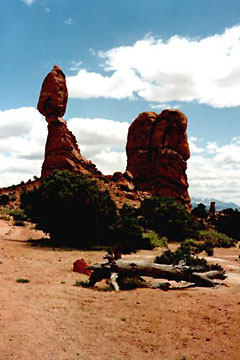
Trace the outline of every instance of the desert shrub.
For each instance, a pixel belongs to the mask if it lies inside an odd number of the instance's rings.
[[[10,200],[10,197],[6,194],[1,194],[0,197],[0,205],[3,205],[4,206],[8,204]]]
[[[10,213],[10,214],[16,222],[17,221],[25,221],[27,220],[27,216],[25,214],[23,210],[19,209],[17,210],[12,210]]]
[[[21,283],[28,283],[31,281],[28,279],[23,278],[20,278],[16,279],[16,282]]]
[[[169,241],[182,241],[189,237],[193,237],[197,236],[198,224],[186,210],[184,206],[176,202],[175,198],[167,197],[153,197],[144,200],[141,206],[141,212],[143,224],[144,228],[153,230],[158,233],[160,237],[166,236]]]
[[[206,210],[206,206],[203,204],[201,203],[196,206],[198,207],[195,207],[192,211],[192,215],[197,217],[201,219],[204,219],[208,217],[208,211]]]
[[[218,232],[223,233],[237,240],[240,240],[240,211],[236,209],[234,210],[230,208],[229,209],[225,209],[220,212],[218,216],[214,219],[214,223],[215,227]]]
[[[123,290],[131,290],[135,289],[139,287],[140,280],[136,277],[125,277],[123,278],[119,277],[118,281],[120,289]]]
[[[143,238],[143,230],[139,224],[138,217],[138,210],[128,205],[124,204],[123,208],[120,210],[119,215],[113,227],[113,230],[111,234],[112,240],[111,242],[118,245],[119,249],[122,253],[127,253],[134,252],[140,249],[153,249],[153,246],[148,238]]]
[[[21,206],[31,221],[37,224],[38,228],[50,234],[51,239],[58,245],[65,245],[80,248],[89,247],[94,244],[103,244],[111,240],[109,236],[109,232],[116,220],[116,207],[107,191],[101,191],[95,182],[82,175],[73,174],[66,171],[55,171],[48,177],[43,182],[39,187],[27,192],[23,192],[21,196]]]
[[[155,247],[167,247],[168,240],[166,236],[162,237],[159,236],[155,231],[151,230],[146,230],[143,234],[143,238],[148,239],[152,246]]]
[[[23,221],[17,220],[13,222],[15,223],[12,225],[16,226],[20,226],[24,227],[25,225],[25,223]]]
[[[74,285],[74,286],[87,288],[91,287],[90,286],[88,279],[87,281],[79,281],[77,280]]]
[[[5,220],[7,221],[11,219],[10,217],[9,210],[7,209],[0,209],[0,219]]]
[[[197,239],[188,239],[184,240],[181,244],[181,249],[187,253],[196,254],[201,252],[204,251],[206,252],[208,256],[212,256],[214,251],[215,246],[216,247],[222,247],[226,248],[234,246],[236,241],[233,239],[228,237],[227,235],[219,233],[216,231],[212,229],[208,230],[200,230]]]
[[[180,247],[182,251],[187,253],[196,254],[202,251],[201,244],[195,239],[186,239],[181,243]]]
[[[179,248],[174,251],[168,250],[164,251],[162,255],[155,258],[155,263],[162,264],[173,265],[177,265],[180,261],[184,261],[184,263],[188,266],[195,268],[200,271],[217,270],[225,272],[224,271],[224,270],[221,266],[217,264],[209,265],[206,260],[206,259],[195,256],[192,255],[190,251],[186,251],[186,248],[182,248],[181,245]]]
[[[210,246],[211,244],[213,248],[216,247],[228,248],[236,245],[236,240],[226,235],[227,234],[220,233],[212,229],[210,230],[201,230],[199,233],[199,240],[203,241],[206,246],[208,245]]]
[[[78,175],[67,172],[56,171],[43,181],[39,187],[27,192],[23,192],[21,196],[21,206],[31,221],[37,224],[37,228],[42,230],[50,235],[52,245],[67,246],[69,247],[101,249],[106,246],[112,246],[119,245],[123,253],[127,253],[141,249],[152,249],[150,242],[142,237],[142,229],[138,221],[138,215],[137,210],[126,205],[117,213],[115,204],[107,191],[102,191],[98,188],[97,183],[82,175]]]

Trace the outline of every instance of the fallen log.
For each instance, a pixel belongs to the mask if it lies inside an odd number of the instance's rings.
[[[225,279],[226,277],[223,271],[218,271],[218,270],[203,272],[196,270],[197,268],[187,266],[183,264],[175,265],[171,265],[159,264],[148,261],[128,261],[121,259],[114,261],[108,259],[109,261],[105,263],[97,263],[87,269],[94,271],[90,277],[89,282],[89,286],[94,286],[99,281],[105,279],[109,279],[111,284],[117,292],[119,289],[119,282],[125,278],[138,278],[143,276],[155,278],[160,278],[169,280],[173,280],[177,282],[183,281],[194,284],[195,286],[208,287],[213,287],[217,284],[212,279]]]

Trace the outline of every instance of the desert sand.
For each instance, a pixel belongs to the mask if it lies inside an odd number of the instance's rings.
[[[239,248],[223,249],[216,249],[210,261],[219,263],[225,268],[228,276],[227,280],[223,281],[227,286],[221,285],[215,288],[196,288],[166,291],[155,289],[139,289],[118,292],[106,291],[107,285],[103,282],[93,289],[74,286],[76,280],[87,280],[88,276],[72,272],[73,262],[82,258],[89,264],[101,261],[104,253],[51,248],[33,246],[25,240],[44,236],[41,232],[32,229],[30,225],[23,227],[16,227],[0,219],[0,359],[5,360],[57,360],[150,360],[194,360],[240,360],[240,273]],[[152,258],[161,253],[161,249],[151,251],[142,251],[129,257]],[[16,279],[28,279],[29,283],[18,283]]]

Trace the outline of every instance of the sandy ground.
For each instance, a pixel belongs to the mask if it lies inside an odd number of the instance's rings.
[[[90,264],[102,260],[103,252],[86,252],[62,250],[52,248],[34,247],[25,241],[29,238],[37,238],[43,235],[29,228],[14,227],[0,219],[0,360],[47,360],[124,360],[160,360],[164,359],[173,360],[240,360],[240,275],[239,248],[216,250],[213,258],[226,269],[229,276],[225,282],[228,286],[220,286],[214,289],[196,288],[164,292],[163,290],[144,289],[116,292],[102,290],[105,285],[101,284],[99,288],[91,289],[73,286],[77,280],[87,280],[87,276],[72,272],[72,265],[75,260],[82,258]],[[152,252],[140,252],[137,257],[150,257],[158,254],[160,250]],[[29,279],[30,283],[17,283],[18,278]]]

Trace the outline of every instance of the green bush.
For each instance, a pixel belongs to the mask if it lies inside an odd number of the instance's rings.
[[[155,231],[151,230],[146,230],[143,234],[143,238],[148,239],[150,243],[154,248],[157,247],[167,247],[168,240],[166,236],[162,237],[159,236]]]
[[[79,281],[77,280],[74,285],[74,286],[88,288],[90,287],[89,281]]]
[[[127,277],[121,278],[121,275],[118,280],[119,286],[121,290],[131,290],[135,289],[139,287],[140,280],[136,277]]]
[[[128,205],[124,204],[123,208],[120,210],[119,215],[116,222],[115,222],[111,236],[114,241],[117,245],[122,253],[129,253],[134,252],[140,249],[153,249],[153,246],[148,238],[143,238],[143,231],[139,224],[138,219],[138,210]]]
[[[23,192],[21,196],[21,206],[32,222],[36,223],[38,229],[50,234],[51,244],[55,246],[65,246],[79,248],[98,248],[116,246],[124,253],[128,253],[141,249],[152,249],[153,247],[148,239],[144,239],[142,235],[142,230],[138,220],[138,211],[125,204],[117,215],[116,206],[107,191],[102,191],[98,188],[97,183],[82,175],[78,175],[67,172],[56,171],[43,181],[39,187],[27,192]]]
[[[20,210],[12,210],[10,213],[10,214],[16,222],[17,221],[25,221],[27,220],[27,216],[25,215],[24,211],[19,209]]]
[[[206,206],[203,204],[201,203],[196,206],[198,207],[195,207],[192,211],[192,215],[201,219],[204,219],[208,217],[208,211],[206,210]]]
[[[10,200],[9,196],[6,194],[1,194],[0,197],[0,205],[3,205],[4,206],[8,204]]]
[[[236,240],[231,238],[225,234],[217,232],[218,231],[212,230],[201,230],[199,233],[199,240],[203,241],[206,246],[208,246],[212,245],[212,247],[227,248],[234,246],[235,246],[236,242]]]
[[[16,279],[16,282],[21,283],[28,283],[31,281],[28,279],[23,278],[20,278]]]
[[[9,210],[7,209],[0,209],[0,219],[8,221],[12,218],[10,218]]]
[[[197,270],[202,271],[217,270],[225,272],[223,268],[219,265],[218,264],[210,265],[207,263],[206,259],[197,257],[198,256],[194,256],[189,252],[191,251],[186,251],[186,248],[181,248],[181,245],[179,248],[174,251],[168,250],[164,251],[162,255],[155,258],[155,263],[162,264],[173,265],[177,265],[180,261],[184,261],[186,265],[194,268]]]
[[[175,198],[167,197],[153,197],[144,200],[141,206],[141,212],[143,225],[145,229],[149,229],[153,230],[158,233],[160,237],[166,236],[169,241],[175,241],[179,242],[189,237],[193,237],[197,236],[198,224],[186,210],[184,206],[176,202]]]
[[[32,222],[36,223],[38,228],[50,234],[51,240],[58,245],[63,245],[80,248],[90,247],[94,244],[105,244],[112,240],[109,234],[115,222],[117,217],[115,204],[107,191],[101,191],[98,187],[96,182],[90,181],[86,176],[73,174],[68,172],[56,171],[43,181],[39,187],[27,192],[23,192],[21,196],[21,206]]]
[[[225,234],[232,238],[237,239],[235,240],[240,240],[240,211],[236,209],[234,210],[230,208],[222,210],[214,220],[214,224],[217,231]]]
[[[26,224],[22,221],[18,220],[14,222],[14,226],[20,226],[24,227],[25,225]]]

